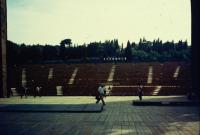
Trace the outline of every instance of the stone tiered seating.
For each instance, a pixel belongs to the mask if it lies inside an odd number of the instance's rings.
[[[79,70],[78,71],[74,81],[74,84],[67,84],[64,88],[64,95],[96,95],[96,92],[99,84],[102,83],[106,83],[112,64],[80,64],[78,67]]]
[[[115,84],[124,85],[137,85],[140,80],[143,80],[141,81],[146,82],[147,80],[147,74],[148,68],[148,64],[141,63],[139,64],[133,64],[129,63],[127,64],[118,64],[116,65],[116,69],[114,77],[114,80],[113,80]]]
[[[138,88],[136,87],[113,87],[111,94],[111,95],[116,96],[137,96],[138,94]],[[152,95],[153,91],[155,88],[156,87],[144,87],[143,90],[144,95],[143,93],[143,95],[147,96]]]
[[[158,95],[161,95],[159,96],[164,95],[186,95],[190,88],[184,87],[185,86],[181,87],[180,87],[176,86],[178,87],[162,87]]]
[[[68,64],[45,65],[30,65],[14,66],[9,69],[8,79],[8,83],[10,88],[17,88],[21,85],[22,79],[22,70],[25,69],[26,71],[26,75],[27,87],[31,87],[31,80],[35,80],[35,85],[39,85],[42,86],[42,95],[58,95],[57,87],[61,87],[62,93],[59,95],[89,95],[95,95],[98,87],[100,83],[108,84],[108,78],[113,64],[105,63],[107,64],[74,64],[66,65]],[[163,86],[158,93],[158,95],[179,95],[186,94],[191,88],[191,71],[190,65],[185,63],[171,62],[165,63],[135,63],[137,64],[129,63],[125,63],[121,64],[117,63],[115,66],[115,70],[114,74],[113,81],[109,82],[110,85],[114,85],[110,92],[110,95],[137,95],[137,86],[139,81],[141,80],[144,86],[144,95],[151,95],[156,88],[156,86]],[[148,74],[150,65],[153,70],[152,79],[152,83],[147,84]],[[76,74],[74,77],[73,83],[69,84],[68,83],[75,69],[78,69]],[[178,65],[180,66],[180,70],[177,77],[173,77],[175,71]],[[51,78],[48,78],[50,69],[53,69],[53,73]]]

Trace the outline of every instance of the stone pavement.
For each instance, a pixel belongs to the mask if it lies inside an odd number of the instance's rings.
[[[48,112],[38,113],[24,113],[20,112],[16,113],[12,112],[0,112],[0,127],[1,135],[37,135],[35,134],[44,135],[111,135],[199,135],[200,129],[199,114],[199,110],[197,106],[191,106],[183,107],[175,106],[177,107],[165,106],[133,106],[131,101],[139,99],[138,97],[130,96],[114,96],[110,97],[105,97],[106,105],[101,113],[52,113]],[[38,98],[28,97],[28,99],[21,99],[18,97],[11,98],[5,99],[0,99],[0,104],[6,105],[11,104],[79,104],[95,104],[95,100],[94,97],[44,97]],[[144,97],[144,100],[160,100],[164,99],[169,101],[176,100],[182,101],[186,99],[183,97],[164,97],[152,96],[150,97]]]

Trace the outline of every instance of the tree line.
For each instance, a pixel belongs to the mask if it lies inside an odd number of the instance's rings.
[[[65,39],[60,42],[60,45],[39,45],[41,44],[34,45],[18,44],[11,41],[7,41],[7,52],[8,64],[18,64],[39,63],[60,63],[72,61],[87,62],[94,60],[102,62],[106,60],[105,58],[125,58],[126,62],[154,62],[177,61],[181,61],[190,62],[191,58],[191,46],[188,46],[187,41],[183,41],[181,40],[177,42],[171,41],[163,42],[162,40],[158,39],[152,41],[148,41],[144,38],[137,43],[128,41],[127,40],[126,47],[122,44],[119,45],[118,39],[111,40],[107,40],[103,42],[99,41],[100,42],[92,42],[88,44],[79,45],[73,44],[71,39]]]

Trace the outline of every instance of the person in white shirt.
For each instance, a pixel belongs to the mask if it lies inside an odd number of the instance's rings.
[[[103,99],[105,95],[105,91],[103,85],[100,85],[98,88],[98,94],[96,98],[97,99],[96,104],[98,104],[101,99],[102,102],[104,106],[105,104],[105,103],[104,99]]]

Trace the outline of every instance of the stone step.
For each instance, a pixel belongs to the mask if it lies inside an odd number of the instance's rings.
[[[5,105],[1,104],[0,107],[0,112],[62,112],[79,113],[93,113],[102,112],[103,108],[102,104],[80,104],[76,105],[72,104],[67,104],[63,105],[57,104],[13,104]]]
[[[200,105],[200,101],[133,101],[133,105],[138,106],[198,106]]]

